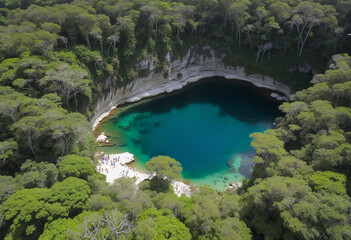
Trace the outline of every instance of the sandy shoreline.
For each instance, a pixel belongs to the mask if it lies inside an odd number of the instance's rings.
[[[137,186],[141,182],[147,179],[150,179],[156,174],[152,173],[144,173],[133,168],[126,164],[134,160],[130,160],[130,153],[122,153],[120,154],[99,154],[99,163],[97,166],[97,171],[105,175],[106,175],[106,181],[109,183],[113,183],[114,180],[123,177],[135,178]],[[174,189],[174,191],[177,196],[183,196],[181,195],[190,196],[191,194],[191,187],[180,181],[173,180],[171,183]]]

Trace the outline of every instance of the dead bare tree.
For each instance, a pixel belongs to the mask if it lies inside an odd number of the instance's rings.
[[[89,239],[93,240],[97,239],[101,239],[100,236],[98,236],[100,228],[101,228],[102,224],[102,217],[97,214],[93,214],[84,219],[83,226],[82,224],[83,233],[80,237],[79,239],[83,240],[84,239]]]
[[[128,216],[122,214],[117,211],[113,211],[111,212],[107,212],[102,219],[104,226],[110,230],[110,234],[107,239],[111,239],[113,235],[114,237],[115,235],[115,239],[117,239],[122,235],[126,235],[132,231],[134,230],[134,224],[126,217]]]
[[[268,42],[264,44],[261,44],[258,48],[256,60],[257,63],[258,61],[258,60],[262,52],[261,60],[264,56],[265,52],[269,51],[268,52],[268,58],[270,61],[270,50],[271,50],[273,46],[272,42]]]
[[[110,44],[108,48],[108,56],[109,58],[110,50],[111,46],[113,46],[113,54],[114,56],[114,52],[116,47],[116,43],[119,42],[120,37],[119,36],[118,34],[114,34],[109,37],[108,38],[108,42],[109,40]]]
[[[68,38],[67,38],[64,36],[59,36],[59,41],[61,46],[62,44],[66,47],[64,48],[67,48],[69,42]]]
[[[123,214],[116,210],[111,210],[113,211],[105,212],[103,216],[99,214],[92,214],[85,218],[83,224],[81,225],[80,232],[78,232],[79,238],[80,240],[87,239],[93,240],[97,239],[101,239],[105,240],[110,239],[114,239],[119,240],[117,239],[125,238],[129,233],[133,231],[135,227],[134,223],[128,219],[127,215]],[[110,231],[106,231],[107,228]]]

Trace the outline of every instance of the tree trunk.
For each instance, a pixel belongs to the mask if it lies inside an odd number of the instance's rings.
[[[228,13],[227,9],[225,12],[225,16],[224,27],[224,31],[226,31],[227,23]]]
[[[252,42],[250,33],[248,30],[247,35],[248,33],[248,37],[250,48],[252,48]]]
[[[239,48],[241,48],[241,29],[239,27]]]
[[[112,42],[110,42],[110,44],[108,48],[108,59],[110,56],[110,49],[112,45]]]
[[[76,110],[77,112],[78,110],[78,103],[77,98],[75,93],[74,95],[75,102]]]
[[[238,40],[238,31],[239,29],[238,20],[236,20],[236,40]]]
[[[259,49],[257,53],[256,62],[257,64],[260,54],[261,50]]]
[[[89,38],[90,37],[86,36],[86,41],[89,48],[90,50],[91,46],[90,43]]]
[[[103,52],[103,49],[102,38],[99,39],[101,48],[101,52]]]
[[[284,46],[283,56],[284,55],[285,55],[287,48],[287,46]]]
[[[312,24],[309,29],[306,35],[305,36],[305,37],[302,42],[301,45],[299,56],[303,55],[302,54],[302,53],[305,43],[306,42],[308,37],[311,30],[314,25],[315,24]]]
[[[39,157],[38,156],[34,150],[34,149],[31,142],[31,138],[29,134],[27,133],[25,133],[27,138],[28,144],[32,152],[35,156],[35,157]]]
[[[158,30],[158,21],[156,16],[155,23],[155,42],[157,40]]]

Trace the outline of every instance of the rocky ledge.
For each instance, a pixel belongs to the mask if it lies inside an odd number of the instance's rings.
[[[146,77],[138,78],[134,80],[125,87],[112,90],[98,101],[95,113],[91,120],[91,123],[94,129],[102,119],[109,115],[110,111],[114,109],[119,105],[126,103],[135,102],[147,97],[155,96],[164,93],[168,93],[182,88],[188,84],[205,78],[214,77],[222,77],[228,79],[239,80],[251,83],[255,86],[272,90],[271,97],[281,100],[288,100],[291,94],[288,86],[276,81],[269,77],[257,74],[247,75],[244,67],[240,67],[228,66],[223,63],[223,59],[226,55],[216,56],[216,52],[208,47],[200,49],[202,53],[196,53],[195,48],[190,48],[186,56],[181,59],[175,60],[171,60],[169,53],[166,57],[167,66],[163,72],[155,72],[153,62],[151,57],[144,60],[137,64],[138,69],[147,72]]]

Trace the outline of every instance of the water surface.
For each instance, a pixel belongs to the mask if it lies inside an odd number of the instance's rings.
[[[124,106],[112,116],[110,120],[102,124],[100,130],[107,133],[112,137],[108,138],[117,145],[110,147],[103,147],[103,151],[108,153],[123,152],[127,151],[133,153],[137,159],[136,163],[140,168],[144,168],[144,164],[153,156],[166,155],[174,158],[183,165],[183,178],[188,179],[191,183],[199,185],[208,184],[217,189],[222,190],[228,187],[230,182],[238,182],[250,176],[250,170],[253,165],[251,160],[255,154],[254,150],[250,147],[250,132],[262,132],[267,129],[272,128],[274,119],[279,116],[278,103],[264,96],[267,92],[243,82],[218,78],[210,78],[190,85],[179,91],[144,100],[138,103]]]

